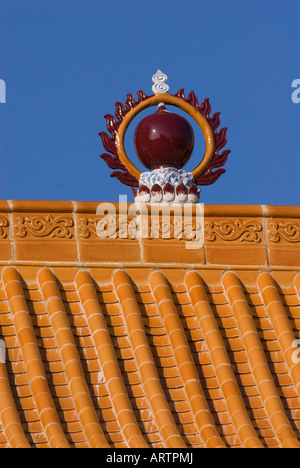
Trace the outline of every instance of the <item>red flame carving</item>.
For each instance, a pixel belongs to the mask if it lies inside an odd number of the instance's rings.
[[[127,94],[127,98],[124,105],[119,102],[115,102],[115,116],[109,114],[105,115],[107,129],[110,134],[103,132],[99,132],[104,147],[107,152],[99,155],[113,171],[110,177],[115,177],[123,184],[133,187],[139,187],[139,180],[131,174],[119,159],[116,144],[116,138],[119,127],[127,113],[133,108],[150,97],[141,90],[137,92],[138,99],[136,101],[132,94]],[[219,151],[227,144],[227,136],[226,138],[227,126],[218,131],[217,130],[220,124],[220,112],[217,112],[210,118],[211,106],[208,98],[204,99],[200,106],[194,91],[191,91],[186,98],[182,87],[174,96],[190,104],[204,116],[213,130],[216,145],[215,154],[207,169],[194,181],[199,185],[209,185],[215,182],[226,170],[221,166],[224,166],[231,151],[226,150],[219,154]]]
[[[215,137],[215,143],[216,147],[214,156],[208,167],[195,181],[199,185],[209,185],[214,183],[226,170],[222,167],[227,162],[228,156],[231,152],[230,150],[226,150],[219,154],[219,151],[227,144],[227,127],[222,128],[219,132],[217,130],[220,124],[220,112],[217,112],[210,118],[211,106],[209,102],[209,98],[204,99],[200,106],[194,91],[191,91],[186,99],[184,93],[184,89],[182,88],[174,95],[183,100],[191,105],[201,113],[205,117],[212,129]],[[217,169],[214,172],[213,169]]]

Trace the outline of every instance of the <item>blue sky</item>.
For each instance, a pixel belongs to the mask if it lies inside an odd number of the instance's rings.
[[[5,80],[7,89],[7,103],[0,105],[0,199],[25,199],[117,201],[119,194],[128,195],[128,201],[132,201],[131,189],[108,177],[111,171],[98,156],[104,151],[98,132],[105,129],[104,114],[114,112],[114,101],[124,102],[128,92],[135,94],[140,89],[151,95],[152,76],[159,68],[167,74],[171,94],[183,87],[187,93],[193,89],[200,101],[209,96],[213,112],[221,111],[221,126],[228,126],[228,147],[232,151],[226,166],[227,172],[213,185],[202,188],[201,201],[208,204],[253,204],[300,205],[299,177],[300,173],[300,105],[292,102],[292,81],[300,78],[300,51],[299,44],[300,0],[185,0],[136,1],[132,0],[0,0],[0,79]],[[204,149],[200,131],[196,131],[197,143],[188,169],[196,166],[202,157]],[[132,137],[135,123],[126,138],[126,147],[129,157],[133,154]]]

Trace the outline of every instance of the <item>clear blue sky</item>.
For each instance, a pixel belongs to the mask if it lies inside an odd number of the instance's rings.
[[[6,81],[8,102],[0,105],[0,199],[28,199],[117,201],[119,194],[128,194],[128,200],[132,201],[131,189],[108,177],[111,171],[98,156],[104,151],[98,132],[105,129],[104,113],[114,113],[114,101],[125,101],[127,93],[141,89],[151,95],[152,76],[159,68],[168,75],[171,94],[183,86],[187,92],[194,90],[199,100],[209,97],[213,111],[221,111],[221,126],[228,126],[228,147],[232,152],[226,167],[227,171],[213,186],[202,187],[202,202],[210,204],[257,204],[300,205],[300,105],[292,102],[292,81],[300,78],[300,0],[184,0],[137,1],[131,0],[0,0],[0,78]],[[190,167],[197,165],[203,153],[201,135],[195,132],[198,140]],[[130,132],[126,139],[128,153],[133,152]]]

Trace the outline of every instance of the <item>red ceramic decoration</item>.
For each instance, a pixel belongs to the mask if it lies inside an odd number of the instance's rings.
[[[166,110],[164,105],[160,105],[156,112],[146,117],[140,122],[136,128],[134,136],[134,142],[135,150],[139,159],[144,166],[150,170],[153,170],[162,167],[170,167],[181,168],[187,163],[191,156],[194,144],[194,135],[192,127],[186,119],[179,115]]]
[[[183,87],[173,95],[166,94],[167,90],[153,96],[148,96],[141,90],[137,91],[137,100],[132,94],[128,94],[124,105],[119,102],[115,103],[116,108],[115,115],[107,114],[105,116],[108,133],[103,131],[99,133],[104,147],[107,152],[101,154],[101,157],[113,171],[110,177],[115,177],[123,184],[133,187],[139,187],[139,180],[141,173],[137,168],[128,167],[128,162],[124,161],[124,156],[120,157],[120,150],[117,144],[120,128],[124,123],[132,111],[151,100],[156,96],[160,96],[163,103],[166,95],[189,104],[195,111],[203,116],[213,132],[214,136],[214,140],[215,152],[212,159],[209,164],[203,172],[199,173],[199,164],[192,172],[196,185],[210,185],[217,181],[220,176],[227,171],[223,167],[226,163],[231,150],[219,151],[227,144],[227,126],[219,129],[220,121],[220,112],[216,112],[211,117],[211,106],[208,98],[204,99],[200,105],[194,91],[185,96]],[[137,190],[133,189],[135,198]],[[192,117],[191,112],[186,112]],[[168,162],[166,166],[171,166]],[[161,161],[158,166],[161,167]]]

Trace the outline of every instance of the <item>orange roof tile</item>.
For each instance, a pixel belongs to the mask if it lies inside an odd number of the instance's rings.
[[[186,249],[184,239],[155,237],[141,240],[122,238],[120,229],[113,238],[101,239],[96,235],[96,225],[102,215],[96,215],[96,204],[63,202],[0,202],[0,338],[6,342],[7,362],[0,364],[0,447],[300,447],[300,365],[295,356],[297,349],[294,340],[300,336],[300,209],[296,207],[206,207],[204,246],[200,249]]]

